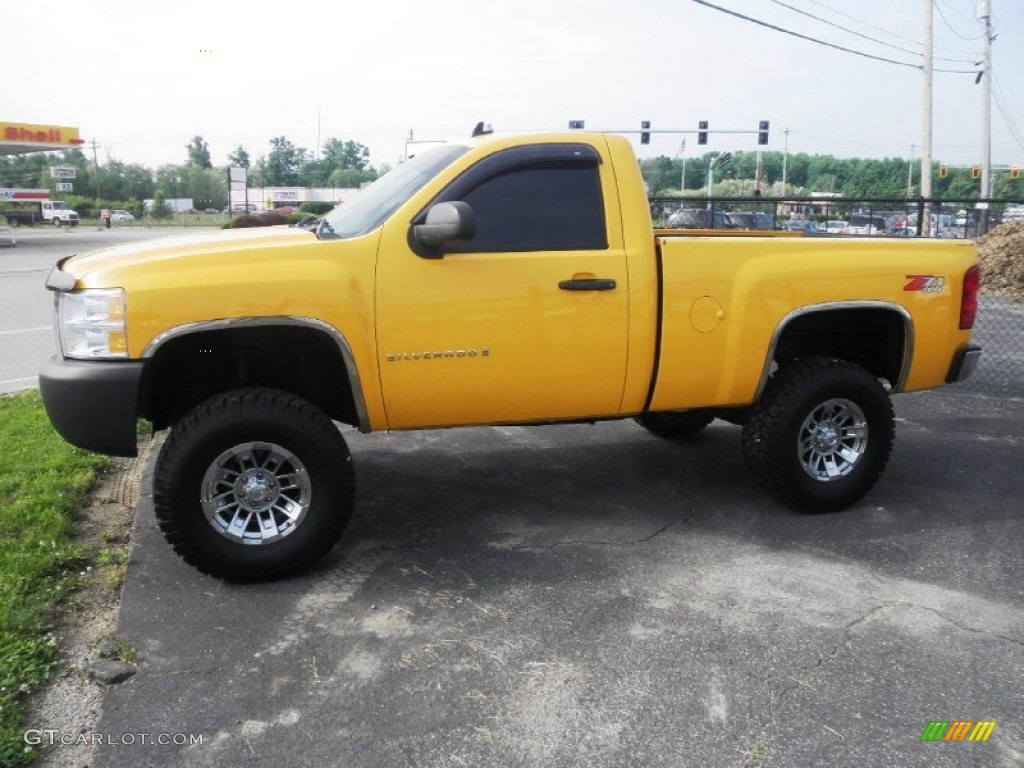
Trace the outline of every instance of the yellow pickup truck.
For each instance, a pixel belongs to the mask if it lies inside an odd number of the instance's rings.
[[[60,351],[42,370],[39,382],[50,419],[69,443],[111,455],[135,455],[137,418],[171,430],[155,465],[155,512],[168,541],[190,564],[233,580],[272,578],[300,569],[328,551],[342,535],[354,502],[353,463],[336,421],[370,431],[635,418],[656,435],[677,439],[696,432],[718,417],[741,425],[745,459],[757,481],[789,505],[811,512],[838,509],[857,501],[881,476],[894,440],[891,394],[932,388],[970,376],[982,351],[970,342],[980,281],[974,245],[961,241],[814,238],[782,233],[772,237],[653,230],[643,181],[628,140],[611,134],[575,133],[501,137],[490,133],[425,151],[387,174],[308,230],[281,227],[172,238],[109,248],[61,260],[47,280],[55,295]]]

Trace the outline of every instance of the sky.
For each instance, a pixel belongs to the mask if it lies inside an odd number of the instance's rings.
[[[215,165],[227,164],[227,154],[240,144],[254,157],[269,151],[269,138],[282,135],[310,151],[331,136],[368,145],[373,165],[394,164],[404,156],[410,131],[416,141],[466,138],[477,121],[488,121],[500,132],[566,129],[569,119],[584,119],[589,130],[637,130],[644,119],[655,129],[696,131],[698,120],[708,120],[712,133],[706,148],[687,136],[687,152],[755,150],[758,120],[771,121],[769,149],[859,157],[919,157],[922,135],[922,70],[865,58],[783,34],[687,0],[520,0],[500,3],[477,0],[368,0],[298,3],[249,0],[47,0],[0,0],[6,66],[0,120],[77,126],[87,141],[97,140],[101,165],[109,158],[149,165],[186,162],[185,144],[197,133],[207,141]],[[822,41],[877,56],[920,63],[926,0],[709,0],[720,6]],[[981,163],[982,88],[974,83],[984,30],[975,16],[976,0],[935,0],[935,67],[969,70],[969,74],[935,73],[933,158],[952,165]],[[992,105],[992,157],[994,165],[1024,165],[1024,44],[1024,0],[990,0],[994,22],[994,83],[1009,120]],[[682,134],[655,134],[647,147],[632,139],[640,157],[679,153]],[[715,128],[753,132],[714,134]]]

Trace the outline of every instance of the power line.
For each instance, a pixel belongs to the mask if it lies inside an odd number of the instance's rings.
[[[993,68],[993,73],[994,82],[1001,87],[1004,94],[1009,96],[1011,101],[1019,105],[1021,103],[1015,94],[1007,88],[1005,86],[999,78],[997,72]]]
[[[1010,133],[1014,140],[1021,149],[1024,149],[1024,134],[1012,114],[1006,103],[999,80],[994,77],[995,73],[993,69],[993,83],[994,89],[993,94],[998,108]]]
[[[955,29],[950,22],[943,11],[937,0],[933,0],[933,4],[943,22],[952,33],[961,39],[967,41],[972,41],[984,38],[985,32],[983,31],[978,35],[971,37],[965,36]]]
[[[921,56],[922,52],[881,40],[877,38],[854,30],[818,16],[779,0],[771,0],[771,2],[805,16],[861,38],[896,50],[916,56]],[[936,59],[954,62],[963,62],[977,64],[975,60],[935,56]]]
[[[889,30],[876,25],[832,7],[818,0],[806,0],[837,15],[844,17],[864,26],[881,32],[889,36],[910,42],[918,46],[922,45],[921,41]],[[934,45],[934,48],[948,51],[956,53],[969,54],[974,52],[944,46]]]
[[[842,46],[805,35],[740,13],[711,3],[706,0],[693,0],[693,2],[779,32],[827,47],[856,55],[861,57],[901,66],[921,70],[923,65],[897,60],[875,55]],[[964,74],[977,74],[974,70],[933,69],[937,72]]]

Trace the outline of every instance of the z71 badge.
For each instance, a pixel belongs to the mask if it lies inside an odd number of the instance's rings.
[[[908,281],[904,287],[904,291],[919,291],[927,293],[942,293],[945,280],[944,276],[920,275],[909,275],[905,277]]]

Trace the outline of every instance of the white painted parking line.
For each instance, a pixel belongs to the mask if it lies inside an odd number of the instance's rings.
[[[37,382],[38,376],[30,376],[32,377],[27,377],[12,379],[10,380],[0,381],[0,387],[8,386],[9,385],[22,384],[31,382],[33,383]]]
[[[47,326],[45,327],[39,327],[15,330],[0,331],[0,336],[17,334],[22,333],[26,333],[48,331],[52,331],[52,326]]]

